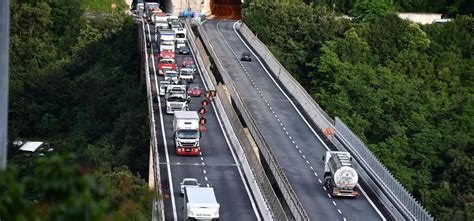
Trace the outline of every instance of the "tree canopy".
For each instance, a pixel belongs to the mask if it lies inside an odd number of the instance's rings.
[[[9,140],[37,140],[49,142],[54,151],[26,156],[9,142],[8,170],[0,175],[0,219],[5,220],[149,220],[151,216],[151,199],[153,195],[145,181],[148,177],[149,139],[145,85],[140,80],[140,56],[137,49],[137,29],[131,18],[119,13],[98,13],[96,17],[86,19],[83,2],[79,0],[12,0],[11,7],[9,129]]]
[[[305,88],[330,116],[337,116],[344,120],[369,146],[372,151],[422,204],[439,220],[474,220],[473,166],[474,162],[474,105],[473,81],[474,73],[474,18],[460,15],[453,21],[442,25],[436,24],[423,26],[403,20],[390,13],[370,13],[376,15],[359,23],[333,17],[331,11],[318,4],[296,4],[284,5],[272,2],[261,3],[253,1],[247,3],[243,9],[243,20],[258,36],[286,68]],[[372,4],[378,10],[383,1],[357,1],[362,4]]]

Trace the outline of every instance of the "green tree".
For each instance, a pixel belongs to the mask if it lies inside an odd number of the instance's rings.
[[[359,0],[354,3],[353,7],[349,11],[350,14],[358,19],[365,21],[372,21],[380,17],[386,16],[391,14],[395,12],[395,8],[389,0]]]

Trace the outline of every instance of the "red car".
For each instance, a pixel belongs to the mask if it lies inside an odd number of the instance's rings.
[[[188,91],[189,96],[196,97],[200,97],[201,95],[201,90],[199,86],[191,86],[189,90]]]
[[[183,59],[182,66],[185,67],[187,65],[194,64],[194,62],[192,58],[191,57],[187,57]]]

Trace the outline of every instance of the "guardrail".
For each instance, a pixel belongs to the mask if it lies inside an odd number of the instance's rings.
[[[187,21],[186,25],[188,33],[188,40],[191,47],[196,56],[202,70],[207,85],[211,85],[211,89],[215,89],[217,95],[216,104],[219,116],[226,115],[227,117],[222,117],[226,130],[228,134],[234,134],[235,138],[231,139],[232,147],[237,154],[241,167],[248,182],[264,220],[288,220],[286,215],[268,179],[262,166],[255,153],[253,152],[251,143],[245,132],[236,112],[234,110],[225,88],[222,84],[218,84],[214,76],[210,68],[212,63],[205,50],[201,39],[196,37],[193,32],[189,23]]]
[[[335,136],[331,136],[330,141],[339,149],[348,150],[360,166],[368,176],[363,176],[362,178],[370,177],[370,180],[363,180],[374,192],[373,196],[377,197],[379,201],[383,203],[390,215],[396,219],[400,218],[398,212],[404,215],[403,218],[411,220],[425,220],[430,221],[434,219],[406,190],[370,151],[358,137],[337,117],[335,123],[328,115],[281,64],[273,55],[270,51],[251,31],[245,24],[241,23],[239,31],[242,36],[255,50],[254,50],[278,79],[285,88],[296,100],[302,107],[312,121],[322,130],[326,128],[330,128],[335,132]],[[395,205],[398,211],[393,211],[392,205]],[[377,194],[384,193],[384,195]]]
[[[142,21],[140,25],[138,25],[139,29],[139,39],[142,50],[141,54],[143,63],[142,66],[146,79],[146,84],[148,107],[148,111],[150,131],[151,135],[150,140],[150,147],[152,151],[153,162],[154,176],[154,188],[158,193],[158,197],[153,201],[157,201],[157,203],[153,202],[152,209],[152,220],[157,220],[156,214],[161,211],[162,214],[164,214],[164,206],[162,198],[161,180],[160,175],[158,146],[157,142],[156,131],[152,98],[151,82],[150,77],[150,69],[148,61],[148,47],[147,49],[145,30],[144,22]],[[159,217],[164,221],[166,216],[162,215]]]
[[[296,194],[292,188],[287,178],[277,160],[274,153],[266,142],[259,128],[235,86],[226,70],[224,68],[220,59],[213,49],[201,25],[197,25],[198,31],[203,42],[214,61],[217,69],[221,75],[228,91],[237,108],[240,112],[246,123],[249,130],[266,161],[275,178],[285,200],[295,220],[310,220],[304,209]]]

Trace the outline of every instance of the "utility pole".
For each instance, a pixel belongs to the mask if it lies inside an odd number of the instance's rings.
[[[9,57],[9,30],[10,8],[10,0],[0,0],[0,171],[5,170],[7,165],[7,146],[8,106],[8,91]]]

